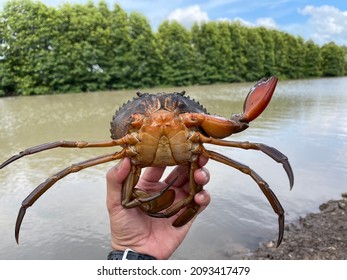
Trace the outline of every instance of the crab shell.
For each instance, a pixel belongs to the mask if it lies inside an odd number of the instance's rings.
[[[174,112],[176,114],[193,113],[208,114],[206,109],[198,102],[183,95],[186,93],[184,92],[151,94],[145,93],[137,92],[138,97],[128,101],[128,102],[118,109],[112,119],[110,132],[111,132],[111,139],[119,139],[132,132],[131,127],[133,121],[132,115],[136,114],[148,116],[154,112],[161,110],[166,110],[170,112]],[[200,131],[204,133],[202,128]]]

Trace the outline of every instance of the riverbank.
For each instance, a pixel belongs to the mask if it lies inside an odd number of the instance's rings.
[[[323,204],[319,207],[320,213],[313,213],[309,214],[295,223],[286,226],[283,241],[279,248],[276,248],[276,241],[274,240],[264,244],[250,255],[244,258],[250,260],[262,260],[266,259],[283,260],[347,260],[347,192],[342,194],[342,199],[338,200],[331,200]]]

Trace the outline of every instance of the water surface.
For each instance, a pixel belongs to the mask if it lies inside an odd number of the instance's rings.
[[[231,136],[229,140],[260,142],[275,147],[288,156],[295,175],[294,189],[289,192],[289,183],[282,166],[258,151],[249,151],[213,146],[209,148],[248,165],[267,181],[281,202],[286,212],[286,222],[292,222],[309,212],[317,212],[320,204],[329,199],[336,199],[346,190],[347,172],[347,77],[279,82],[273,99],[265,112],[251,124],[250,128],[239,134]],[[21,229],[20,246],[15,243],[14,226],[20,203],[34,188],[49,176],[74,163],[107,153],[113,149],[90,149],[86,150],[64,149],[55,149],[21,159],[0,171],[0,259],[105,259],[110,249],[109,226],[105,200],[105,173],[114,163],[93,167],[68,176],[60,181],[46,193],[28,210]],[[267,240],[277,238],[278,231],[277,216],[255,182],[248,176],[234,169],[211,160],[207,166],[211,174],[211,181],[205,188],[211,193],[212,201],[207,210],[199,216],[185,240],[172,257],[176,259],[237,259]],[[135,90],[126,91],[6,98],[0,99],[0,162],[28,147],[57,140],[109,140],[109,121],[118,107],[135,95]],[[232,113],[241,113],[243,101],[252,83],[153,89],[147,90],[153,92],[186,90],[187,94],[199,101],[212,113],[227,117]]]

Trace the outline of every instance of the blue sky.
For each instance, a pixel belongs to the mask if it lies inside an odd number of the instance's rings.
[[[164,19],[177,20],[189,28],[194,21],[225,20],[240,20],[244,25],[255,26],[261,25],[302,36],[305,40],[312,39],[318,44],[322,44],[333,41],[340,45],[347,45],[347,0],[281,0],[273,1],[267,0],[263,1],[255,0],[190,0],[186,1],[150,0],[106,0],[111,9],[115,3],[120,4],[127,12],[136,11],[145,15],[155,30]],[[40,0],[46,4],[56,6],[65,2],[80,3],[84,3],[88,0]],[[0,3],[5,1],[0,0]]]

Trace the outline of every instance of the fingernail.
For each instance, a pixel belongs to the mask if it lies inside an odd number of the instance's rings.
[[[204,190],[196,194],[196,198],[197,202],[202,206],[205,206],[209,204],[209,196]]]
[[[199,194],[195,194],[197,195],[197,199],[201,202],[203,202],[205,199],[205,195],[202,193],[197,193]]]
[[[209,173],[207,169],[203,168],[201,168],[201,174],[203,175],[204,179],[204,180],[208,182],[209,180]]]

